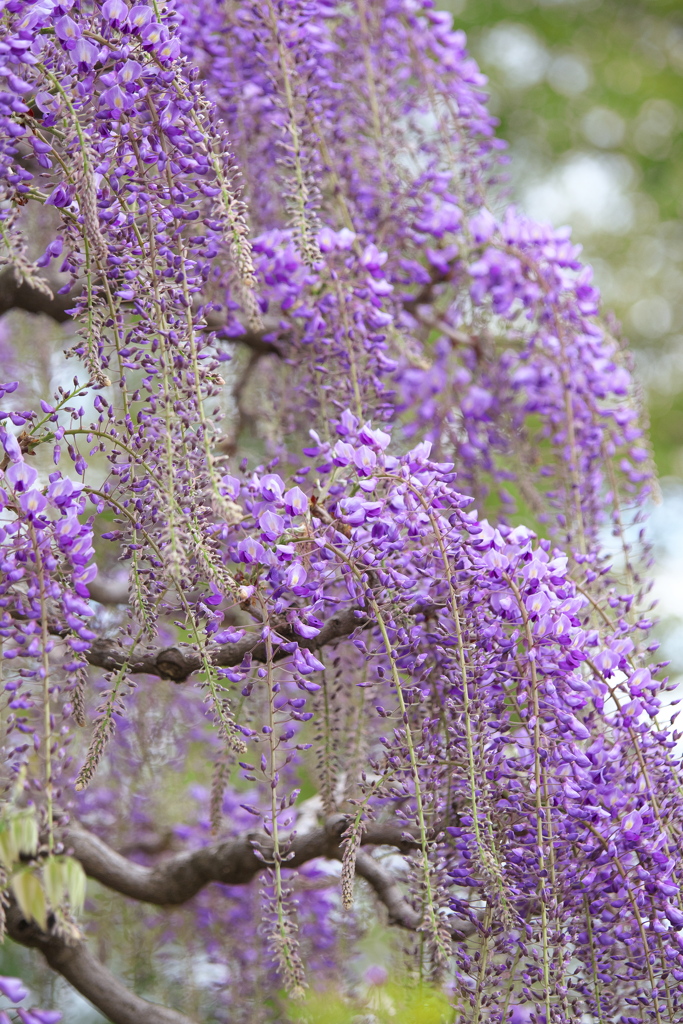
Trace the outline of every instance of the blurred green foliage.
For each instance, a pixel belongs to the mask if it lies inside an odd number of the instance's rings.
[[[362,1024],[370,1021],[374,1024],[394,1024],[398,1021],[413,1024],[449,1024],[454,1018],[454,1010],[445,994],[427,985],[408,985],[389,980],[386,984],[369,986],[359,999],[352,1000],[334,991],[308,992],[304,1000],[300,1002],[288,1001],[288,1017],[291,1024]]]
[[[595,270],[607,309],[614,310],[635,350],[639,374],[648,392],[656,457],[660,474],[683,477],[683,330],[683,3],[679,0],[443,0],[455,16],[455,25],[467,32],[470,48],[490,80],[491,106],[501,122],[500,134],[510,142],[512,195],[533,217],[556,224],[570,224]]]

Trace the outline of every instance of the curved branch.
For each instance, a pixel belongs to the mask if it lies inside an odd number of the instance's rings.
[[[121,605],[128,604],[129,598],[129,588],[128,579],[119,577],[111,579],[104,578],[99,575],[87,585],[90,598],[103,605]]]
[[[388,923],[400,926],[409,930],[417,930],[421,922],[422,916],[405,898],[396,878],[382,867],[371,855],[358,849],[355,860],[355,868],[356,874],[365,879],[371,886],[380,900],[386,907],[388,911]]]
[[[17,308],[32,314],[45,314],[60,324],[71,320],[69,312],[76,302],[77,292],[62,294],[54,292],[50,295],[44,290],[31,284],[30,280],[16,274],[14,267],[9,265],[0,270],[0,315]]]
[[[92,954],[81,937],[68,938],[54,925],[45,933],[34,923],[25,921],[16,903],[11,901],[7,913],[7,932],[13,940],[26,947],[40,949],[49,966],[63,977],[114,1024],[195,1024],[191,1019],[178,1012],[150,1002],[134,994]]]
[[[373,857],[365,851],[360,850],[356,852],[355,868],[356,874],[365,879],[370,885],[379,899],[388,910],[388,923],[413,931],[418,930],[422,920],[421,915],[406,899],[396,878]],[[459,918],[450,918],[451,936],[456,939],[462,939],[475,932],[475,926],[470,921]]]
[[[451,272],[444,272],[433,269],[430,275],[430,280],[424,284],[415,295],[409,296],[405,296],[402,301],[403,307],[409,314],[414,314],[420,305],[425,305],[433,302],[435,287],[450,280]]]
[[[136,864],[115,851],[91,833],[79,827],[73,827],[66,833],[65,844],[82,865],[87,875],[109,888],[136,900],[161,905],[176,905],[186,902],[208,883],[215,882],[230,885],[246,884],[265,868],[272,853],[272,841],[264,832],[254,831],[226,841],[192,851],[174,855],[151,867]],[[287,867],[296,867],[319,857],[338,859],[341,847],[341,837],[348,825],[347,817],[338,814],[327,821],[325,825],[301,835],[293,835],[289,844]],[[392,823],[368,822],[361,841],[366,845],[389,845],[404,851],[416,848],[419,842],[402,828]]]
[[[127,671],[131,674],[145,673],[180,683],[202,667],[202,658],[195,648],[189,645],[185,647],[173,646],[127,658],[125,648],[114,638],[95,640],[85,656],[91,665],[110,671],[115,671],[127,664]],[[354,607],[339,612],[329,618],[316,637],[304,638],[298,635],[288,623],[281,623],[276,626],[278,634],[286,643],[297,642],[300,647],[314,651],[340,638],[349,636],[358,628],[367,625],[368,619]],[[235,643],[223,645],[210,654],[212,663],[220,667],[233,667],[240,664],[249,654],[255,662],[266,662],[266,644],[251,632]],[[281,648],[275,658],[280,660],[288,656],[288,652]]]
[[[229,335],[223,332],[225,325],[225,314],[215,311],[205,312],[206,330],[218,332],[225,341],[242,345],[249,349],[255,356],[270,355],[276,355],[279,359],[283,358],[283,354],[280,348],[271,338],[280,332],[276,329],[269,328],[259,331],[244,328],[240,335]]]
[[[133,899],[159,905],[175,905],[185,902],[211,881],[235,885],[248,883],[267,866],[273,853],[272,839],[264,832],[250,832],[230,840],[201,849],[172,856],[153,867],[146,867],[130,861],[91,833],[79,827],[73,827],[64,835],[67,846],[82,865],[87,875],[109,888]],[[92,955],[81,937],[65,937],[53,925],[48,933],[24,920],[16,904],[12,900],[7,916],[8,932],[11,938],[26,946],[40,949],[50,967],[59,973],[116,1024],[194,1024],[190,1019],[179,1013],[151,1003],[132,993]],[[389,912],[389,923],[414,931],[420,928],[421,915],[405,898],[397,881],[369,853],[359,850],[356,857],[356,873],[368,881]],[[322,826],[299,836],[293,833],[288,847],[287,866],[294,868],[319,857],[341,860],[341,841],[348,824],[346,815],[335,815]],[[362,837],[362,845],[392,846],[403,852],[419,848],[418,838],[392,822],[367,822]],[[463,939],[473,927],[459,920],[452,930],[453,937]]]
[[[201,669],[203,662],[198,650],[192,645],[168,647],[128,656],[125,647],[115,638],[97,638],[84,656],[90,665],[109,671],[116,671],[126,665],[128,674],[147,674],[182,684],[192,673]],[[365,613],[356,607],[349,607],[334,614],[325,622],[317,635],[310,638],[301,637],[287,621],[274,622],[273,627],[285,645],[295,642],[302,648],[313,652],[337,640],[351,636],[356,630],[365,628],[372,622]],[[266,644],[253,633],[248,633],[237,642],[223,645],[210,653],[211,662],[218,667],[233,667],[241,664],[249,654],[254,662],[264,663],[267,659]],[[432,616],[442,606],[438,604],[418,604],[412,607],[413,614]],[[282,646],[275,653],[276,662],[285,659],[291,653]],[[96,592],[90,584],[91,595],[97,600]]]
[[[52,295],[48,294],[47,288],[37,287],[28,279],[16,273],[13,265],[7,265],[0,272],[0,316],[14,309],[19,309],[34,315],[43,313],[59,323],[65,323],[71,320],[70,310],[74,307],[82,289],[77,287],[64,295],[52,289]],[[256,331],[245,329],[238,335],[232,336],[223,335],[226,340],[247,347],[254,353],[260,355],[273,354],[282,359],[282,353],[279,347],[268,337],[275,332],[271,330]],[[206,313],[206,330],[220,332],[225,325],[225,316],[215,311]],[[53,287],[47,279],[40,278],[44,285]]]

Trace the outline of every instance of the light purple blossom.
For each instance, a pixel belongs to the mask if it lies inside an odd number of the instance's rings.
[[[297,562],[292,562],[287,568],[284,575],[285,584],[292,589],[300,587],[306,582],[307,576],[307,572],[301,563]]]
[[[76,43],[81,37],[81,27],[67,15],[64,15],[55,22],[55,33],[62,43],[65,49],[71,50],[75,47]]]
[[[121,28],[127,21],[129,11],[127,6],[123,0],[106,0],[102,7],[102,15],[115,28]]]
[[[11,464],[5,472],[5,477],[11,485],[17,494],[25,493],[32,489],[38,480],[38,473],[36,469],[22,461],[18,461]]]
[[[28,995],[28,991],[19,978],[0,976],[0,992],[13,1003],[17,1003],[22,1001]]]
[[[286,491],[283,498],[286,511],[291,515],[302,515],[306,513],[308,509],[308,499],[305,493],[297,486]]]
[[[270,542],[276,541],[284,531],[285,527],[285,523],[283,517],[266,508],[259,518],[259,523],[263,538]]]
[[[238,561],[250,564],[263,561],[265,553],[263,545],[251,537],[248,537],[237,544],[236,551]]]

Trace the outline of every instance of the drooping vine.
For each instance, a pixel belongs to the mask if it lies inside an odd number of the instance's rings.
[[[352,948],[374,917],[416,935],[398,969],[439,995],[458,1024],[678,1021],[683,998],[683,908],[678,850],[683,823],[678,732],[650,630],[645,562],[633,540],[652,486],[649,454],[623,349],[600,321],[599,296],[568,237],[501,205],[502,152],[479,73],[452,21],[428,0],[260,0],[232,3],[192,0],[130,4],[122,0],[0,0],[0,208],[2,309],[50,315],[66,334],[51,392],[37,394],[28,375],[0,387],[0,618],[4,762],[0,862],[9,937],[37,949],[112,1020],[266,1022],[283,1012],[282,985],[299,1001],[318,985],[358,993]],[[145,936],[169,969],[156,1001],[130,991],[88,951],[88,934],[104,946],[123,926]],[[82,911],[80,864],[86,875],[135,902]],[[17,312],[9,329],[16,364],[32,342]],[[27,995],[18,980],[0,978],[0,993],[19,1004]],[[602,539],[611,528],[624,556],[612,565]]]

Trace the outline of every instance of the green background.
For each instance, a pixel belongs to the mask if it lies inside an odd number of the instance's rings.
[[[586,261],[592,264],[607,309],[614,311],[635,352],[638,375],[646,390],[657,465],[661,478],[683,479],[683,2],[679,0],[572,0],[446,0],[442,4],[454,13],[455,27],[465,29],[471,51],[490,80],[491,106],[501,122],[499,134],[511,143],[510,195],[536,219],[573,226],[573,238],[583,244]]]

